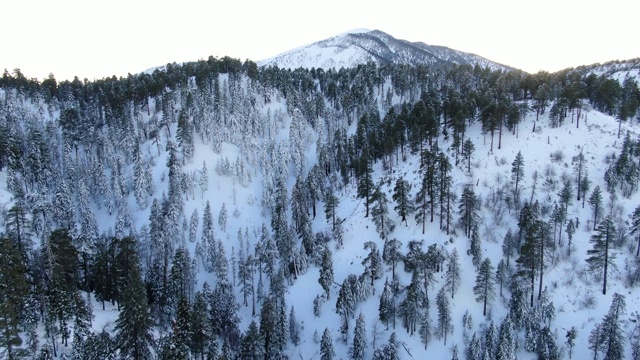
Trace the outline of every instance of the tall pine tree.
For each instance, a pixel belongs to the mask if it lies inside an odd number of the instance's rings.
[[[593,244],[593,248],[587,251],[588,258],[586,260],[591,271],[596,272],[602,271],[603,285],[603,295],[606,294],[607,284],[607,279],[609,272],[613,269],[615,265],[613,261],[615,257],[611,249],[613,240],[616,235],[616,229],[610,217],[607,217],[599,224],[595,234],[594,233],[589,241]]]

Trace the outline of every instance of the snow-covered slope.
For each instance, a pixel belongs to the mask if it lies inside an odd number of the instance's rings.
[[[381,64],[389,63],[414,65],[419,64],[427,64],[431,65],[448,63],[478,65],[495,69],[513,69],[507,66],[493,62],[480,56],[455,50],[442,46],[427,45],[421,42],[411,42],[395,38],[388,34],[378,30],[357,29],[320,41],[282,53],[272,58],[257,62],[260,66],[276,65],[282,68],[321,68],[325,69],[334,68],[349,68],[372,61]]]
[[[207,202],[211,202],[211,213],[220,220],[223,207],[230,212],[214,226],[215,237],[223,243],[234,275],[237,265],[240,232],[253,250],[260,239],[260,225],[271,223],[270,210],[262,203],[273,183],[269,168],[284,171],[289,194],[296,179],[292,155],[305,158],[304,172],[319,161],[314,141],[330,134],[322,125],[332,121],[331,114],[317,120],[315,129],[307,122],[300,128],[298,109],[289,110],[290,102],[274,90],[257,96],[248,79],[224,74],[218,77],[224,104],[236,111],[228,116],[219,150],[215,151],[212,143],[196,137],[192,158],[182,165],[181,171],[194,177],[201,171],[209,175],[203,186],[192,184],[184,199],[184,220],[192,213],[202,214]],[[511,164],[518,152],[522,153],[525,165],[524,176],[520,184],[522,198],[537,200],[547,212],[559,201],[559,192],[564,179],[575,179],[572,157],[583,152],[593,186],[605,187],[603,175],[608,165],[604,158],[621,150],[622,142],[616,138],[618,124],[615,118],[587,108],[582,111],[579,128],[572,114],[557,128],[549,128],[549,110],[537,122],[535,112],[526,113],[515,134],[504,130],[501,148],[491,146],[490,134],[483,132],[480,122],[473,122],[464,135],[475,144],[470,172],[461,163],[452,169],[453,191],[459,195],[465,186],[471,185],[483,204],[479,216],[479,233],[482,243],[482,257],[488,257],[495,267],[502,258],[502,240],[509,229],[517,230],[517,218],[504,199],[511,190]],[[409,335],[398,318],[397,327],[386,329],[378,319],[379,298],[386,278],[391,278],[391,269],[386,265],[381,278],[373,282],[374,294],[355,306],[355,316],[364,313],[368,343],[364,358],[371,358],[375,347],[383,345],[394,331],[402,345],[400,359],[448,359],[453,345],[462,353],[469,340],[463,336],[461,317],[468,310],[474,321],[469,332],[481,334],[492,320],[497,327],[508,311],[509,290],[490,304],[487,316],[482,315],[482,304],[476,301],[473,289],[477,272],[467,252],[470,240],[457,228],[447,234],[440,230],[436,221],[428,224],[425,234],[411,215],[404,224],[390,202],[389,215],[397,227],[389,235],[402,241],[401,253],[406,253],[408,241],[424,240],[423,250],[434,243],[451,253],[455,248],[460,255],[461,285],[450,303],[454,326],[447,343],[435,337],[425,349],[418,334]],[[633,258],[633,242],[616,248],[618,269],[611,276],[607,296],[601,295],[601,279],[587,270],[585,259],[592,233],[590,208],[574,198],[568,206],[568,218],[579,219],[570,256],[567,243],[559,245],[545,269],[544,282],[555,307],[556,316],[550,323],[556,342],[562,347],[565,332],[575,325],[579,333],[573,355],[577,359],[592,358],[587,342],[590,332],[605,314],[615,292],[623,294],[628,298],[625,319],[633,317],[640,304],[639,289],[625,287],[626,266]],[[313,316],[313,299],[324,292],[318,282],[319,268],[313,264],[286,288],[286,305],[295,309],[301,333],[301,343],[287,345],[286,354],[292,359],[319,359],[319,347],[314,335],[327,328],[333,340],[337,359],[347,359],[352,345],[354,319],[350,319],[348,343],[341,342],[340,317],[335,310],[341,282],[351,274],[360,275],[365,271],[362,262],[369,252],[362,245],[371,240],[381,250],[385,244],[376,231],[372,216],[366,217],[364,200],[358,197],[356,184],[351,181],[334,189],[340,205],[336,212],[344,221],[344,246],[339,248],[333,240],[327,244],[333,253],[334,285],[330,289],[331,299],[320,306],[320,317]],[[158,145],[149,139],[140,145],[144,157],[151,165],[156,199],[162,198],[168,187],[166,142],[175,140],[178,126],[175,122],[163,129]],[[396,180],[401,176],[414,185],[411,196],[415,196],[421,182],[420,155],[409,154],[386,170],[379,161],[373,168],[373,183],[380,183],[389,200]],[[606,199],[608,211],[620,214],[619,219],[623,224],[638,203],[640,195],[637,191],[629,197]],[[150,208],[136,206],[133,192],[124,199],[131,210],[131,232],[143,234],[141,229],[149,224]],[[114,332],[113,323],[118,315],[115,307],[108,305],[104,311],[97,302],[93,306],[95,315],[94,330]],[[134,110],[142,125],[166,116],[155,99],[148,106]],[[94,207],[102,231],[113,232],[119,215],[102,207]],[[430,317],[435,326],[437,316],[435,294],[447,283],[441,271],[429,289]],[[330,226],[322,211],[324,203],[318,201],[318,215],[311,223],[314,234],[329,232]],[[386,81],[381,89],[374,88],[374,103],[383,105],[383,94],[388,94],[396,105],[402,98],[391,91],[391,81]],[[252,315],[251,306],[240,305],[240,330],[244,332],[259,315]],[[216,275],[203,269],[199,256],[198,261],[197,287],[217,282]],[[441,134],[436,141],[453,165],[456,154],[451,148],[452,138]],[[6,190],[6,172],[0,172],[0,209],[11,200]],[[296,149],[290,134],[304,134],[305,153],[290,154],[290,149]],[[401,286],[410,284],[411,276],[400,263],[397,270]],[[35,99],[35,105],[24,105],[26,118],[36,117],[41,99]],[[639,132],[635,123],[626,122],[621,125],[636,139]],[[197,244],[184,233],[181,239],[193,255]],[[340,121],[349,134],[355,133],[357,124]],[[519,359],[532,359],[536,355],[519,348]],[[634,330],[635,323],[624,320],[626,335]],[[217,169],[225,161],[234,164],[234,170]],[[234,286],[237,302],[243,297],[240,286]],[[132,178],[133,165],[124,169],[127,178]],[[176,114],[186,102],[175,101]],[[524,335],[520,330],[517,343],[522,344]],[[61,346],[62,352],[69,353],[71,346]],[[398,303],[405,297],[403,292],[397,299]],[[235,275],[228,276],[236,283]]]

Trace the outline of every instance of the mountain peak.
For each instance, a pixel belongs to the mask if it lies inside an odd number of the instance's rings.
[[[382,31],[357,28],[320,41],[285,52],[271,58],[257,62],[261,66],[275,65],[282,68],[317,68],[330,69],[349,68],[369,62],[374,62],[380,64],[409,64],[413,65],[422,64],[435,65],[447,63],[477,65],[493,69],[514,70],[511,68],[476,55],[455,50],[442,46],[427,45],[421,42],[410,42],[406,40],[398,39]]]
[[[355,28],[357,29],[353,29],[340,34],[338,36],[342,35],[353,34],[367,33],[371,31],[371,30],[364,28]]]

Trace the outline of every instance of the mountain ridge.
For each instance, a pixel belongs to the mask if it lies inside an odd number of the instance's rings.
[[[451,63],[461,65],[477,65],[495,70],[511,71],[516,69],[512,67],[492,61],[478,55],[452,49],[445,46],[435,45],[429,45],[423,42],[412,42],[394,37],[380,30],[356,29],[281,53],[271,58],[266,59],[256,62],[261,66],[276,65],[283,68],[344,68],[352,67],[372,61],[379,64],[385,64],[389,63],[415,65],[419,64],[436,65]]]

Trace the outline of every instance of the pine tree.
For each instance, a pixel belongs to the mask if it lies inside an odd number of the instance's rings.
[[[483,301],[483,315],[487,316],[486,315],[487,303],[491,301],[495,298],[495,279],[493,273],[493,268],[489,258],[485,258],[485,259],[477,270],[476,283],[473,289],[474,293],[476,296],[476,301]]]
[[[193,125],[190,118],[183,112],[179,115],[176,134],[176,139],[178,143],[182,150],[183,158],[186,160],[190,160],[193,156],[194,150],[194,144]]]
[[[602,323],[596,323],[589,335],[588,341],[590,350],[593,350],[594,354],[593,359],[597,359],[600,351],[604,342],[605,335],[603,332]]]
[[[566,343],[569,350],[569,359],[573,359],[572,358],[573,349],[575,345],[575,340],[577,337],[577,331],[576,329],[573,325],[570,330],[567,331],[566,338]]]
[[[470,238],[473,227],[477,224],[478,218],[478,212],[480,205],[479,200],[475,194],[471,186],[465,186],[462,195],[460,199],[459,208],[459,212],[460,216],[459,223],[463,230],[465,235]]]
[[[594,328],[589,339],[589,342],[596,356],[600,348],[604,355],[604,359],[620,360],[624,358],[626,340],[624,331],[621,323],[626,311],[626,302],[624,297],[616,292],[613,296],[610,308],[600,324]]]
[[[399,345],[396,336],[395,331],[390,335],[388,343],[381,347],[375,350],[372,360],[399,360],[398,347]]]
[[[439,203],[440,211],[439,217],[440,221],[440,229],[445,231],[448,236],[450,231],[453,203],[456,198],[455,194],[452,190],[453,182],[453,178],[451,174],[452,168],[447,155],[443,152],[439,152],[437,160],[437,165],[436,182],[438,197],[437,202]]]
[[[631,339],[632,360],[640,360],[640,325],[638,322],[638,316],[636,313],[635,319],[636,325],[634,326],[633,335]]]
[[[192,299],[193,294],[196,282],[196,270],[189,255],[189,250],[185,247],[181,246],[176,250],[169,275],[168,282],[168,289],[174,305],[178,305],[180,298]]]
[[[462,153],[464,159],[466,160],[467,164],[467,172],[471,173],[470,172],[471,162],[471,158],[474,151],[475,151],[475,147],[473,143],[469,137],[463,144]]]
[[[201,189],[202,193],[202,198],[204,197],[204,193],[208,188],[208,170],[206,165],[206,161],[203,161],[203,166],[201,171],[200,172],[200,179],[199,177],[198,183]]]
[[[210,327],[207,320],[207,295],[202,291],[200,291],[195,294],[192,309],[192,320],[191,337],[189,344],[192,354],[197,357],[203,358],[205,354],[208,343],[212,341],[211,336],[212,336]]]
[[[122,298],[122,309],[115,323],[115,345],[122,357],[136,359],[152,359],[152,355],[150,349],[154,341],[152,331],[153,321],[148,310],[146,292],[137,265],[132,267],[129,276],[129,281]]]
[[[240,343],[239,355],[241,359],[254,360],[264,359],[265,354],[263,346],[263,340],[259,331],[257,325],[255,321],[251,321],[247,330],[242,339]]]
[[[400,241],[394,238],[395,239],[386,239],[384,243],[383,253],[382,254],[382,258],[387,265],[391,265],[392,269],[392,278],[396,279],[395,278],[395,271],[397,262],[403,259],[403,256],[400,250],[402,245]]]
[[[224,245],[221,239],[218,239],[212,252],[212,256],[216,259],[213,262],[214,266],[213,271],[216,276],[219,280],[221,279],[225,279],[225,281],[228,281],[228,270],[229,266]]]
[[[582,186],[582,182],[586,172],[585,167],[586,159],[583,153],[582,148],[579,154],[573,158],[574,167],[574,171],[577,177],[576,182],[578,191],[577,192],[577,201],[581,201],[581,194],[585,194],[584,189]]]
[[[359,198],[363,198],[365,201],[365,217],[369,217],[369,210],[372,196],[375,186],[373,182],[372,175],[373,171],[371,167],[371,162],[368,151],[364,151],[358,163],[360,177],[359,175],[358,179],[357,194]]]
[[[497,349],[498,334],[496,332],[496,328],[492,320],[489,325],[484,334],[484,349],[482,357],[485,359],[489,359],[494,357]]]
[[[437,159],[436,152],[427,150],[421,151],[421,163],[420,167],[421,179],[420,188],[416,195],[416,221],[422,224],[422,232],[424,235],[427,220],[427,216],[429,216],[430,222],[433,222],[435,214],[435,209],[437,204],[438,198],[436,195],[437,183],[436,177],[437,173]]]
[[[5,222],[5,230],[8,238],[12,239],[17,245],[18,251],[25,259],[31,247],[31,235],[29,232],[29,221],[27,217],[27,211],[23,206],[16,204],[11,207],[6,213]]]
[[[39,360],[54,360],[54,357],[53,352],[51,347],[48,343],[44,343],[46,344],[43,344],[38,355],[36,359]]]
[[[438,329],[439,337],[444,339],[444,343],[446,346],[447,335],[453,332],[453,324],[450,306],[448,299],[445,293],[445,288],[443,287],[438,293],[436,300],[436,305],[438,309]]]
[[[636,257],[640,256],[640,206],[637,206],[633,212],[630,217],[631,217],[630,234],[635,236],[638,242],[636,248]]]
[[[321,307],[325,300],[325,297],[318,294],[314,299],[313,304],[313,310],[314,316],[318,318],[320,317],[320,313]]]
[[[380,234],[381,238],[386,239],[388,234],[394,230],[396,224],[388,217],[388,201],[386,195],[382,190],[382,181],[375,188],[371,196],[371,202],[373,205],[371,211],[372,218],[376,226],[376,231]]]
[[[496,360],[514,360],[517,358],[516,353],[516,335],[514,331],[513,324],[509,315],[507,315],[503,320],[500,326],[497,349]]]
[[[559,194],[560,200],[560,204],[564,206],[564,214],[568,214],[568,207],[571,203],[574,195],[573,192],[573,188],[570,181],[566,180],[567,181],[564,181],[563,187],[560,192]]]
[[[327,222],[331,222],[332,230],[336,230],[337,219],[336,215],[337,209],[339,205],[339,201],[338,197],[334,194],[332,190],[329,190],[326,196],[325,201],[325,213]]]
[[[601,216],[603,211],[603,204],[602,193],[598,184],[594,189],[589,198],[588,202],[592,209],[593,217],[593,230],[595,230],[598,224],[598,220]]]
[[[555,338],[551,332],[550,328],[546,326],[539,330],[538,334],[537,347],[536,352],[539,360],[561,360],[560,350],[555,342]]]
[[[276,342],[280,355],[284,351],[288,341],[290,339],[289,332],[289,322],[287,321],[286,308],[283,300],[280,301],[282,302],[276,305],[279,309],[277,319],[277,325],[276,329],[277,333]]]
[[[367,345],[367,341],[365,323],[364,315],[361,312],[356,320],[354,331],[354,337],[351,349],[350,350],[350,359],[359,360],[364,360]]]
[[[421,315],[419,333],[420,339],[425,346],[425,351],[428,345],[431,341],[432,333],[432,324],[431,319],[427,311]]]
[[[78,280],[78,253],[73,244],[73,240],[70,235],[67,229],[62,228],[52,232],[49,237],[48,242],[45,242],[41,248],[43,262],[45,266],[46,282],[45,281],[46,290],[47,312],[45,321],[47,325],[52,326],[54,321],[58,321],[58,330],[63,342],[66,346],[70,335],[70,331],[68,325],[74,310],[73,301],[77,290]],[[55,353],[55,345],[53,349]]]
[[[160,359],[166,359],[187,360],[189,357],[189,342],[191,338],[191,327],[192,319],[187,301],[184,297],[180,299],[176,316],[173,326],[172,332],[165,341],[161,350]]]
[[[504,239],[502,243],[502,255],[507,258],[506,259],[507,265],[510,265],[510,261],[512,254],[513,256],[513,251],[516,246],[515,242],[516,242],[512,232],[511,233],[511,229],[510,228],[504,236]]]
[[[214,232],[214,228],[213,217],[209,201],[207,201],[204,209],[202,221],[202,234],[200,242],[196,248],[196,253],[201,256],[202,262],[205,270],[213,273],[215,265],[216,240]]]
[[[455,292],[460,285],[461,281],[460,267],[458,253],[455,247],[452,252],[449,256],[447,270],[445,276],[447,286],[451,292],[451,297],[453,300]]]
[[[521,181],[524,177],[524,159],[520,151],[519,151],[516,156],[512,164],[511,175],[512,180],[514,185],[514,200],[517,202],[519,198],[519,186]]]
[[[530,306],[533,306],[535,283],[536,275],[539,274],[541,265],[540,262],[540,248],[539,243],[541,235],[541,229],[544,225],[541,220],[536,220],[526,228],[525,242],[521,246],[519,258],[516,261],[518,268],[516,275],[521,279],[526,281],[530,287],[529,293],[530,297]]]
[[[18,359],[18,349],[22,344],[22,339],[20,335],[21,330],[19,325],[22,317],[24,304],[28,293],[27,270],[23,263],[22,257],[18,248],[14,242],[8,238],[4,237],[0,237],[0,289],[4,290],[0,292],[0,346],[5,349],[4,354],[9,360]]]
[[[331,236],[335,242],[336,246],[337,249],[341,249],[343,247],[344,243],[344,231],[343,227],[344,219],[338,217],[337,219],[336,217],[336,222],[335,227],[331,233]]]
[[[607,282],[607,277],[610,271],[609,267],[614,268],[616,264],[612,261],[616,258],[611,250],[613,239],[616,233],[615,227],[610,217],[607,217],[599,224],[596,233],[591,237],[590,242],[593,244],[593,248],[587,251],[588,258],[586,260],[591,271],[596,272],[602,271],[603,281],[603,295],[606,294]]]
[[[72,195],[66,180],[62,180],[56,190],[52,205],[52,212],[53,217],[57,222],[60,227],[71,231],[74,227],[75,217],[75,208],[73,205]]]
[[[86,339],[77,349],[74,343],[73,355],[71,358],[81,360],[116,360],[116,350],[112,339],[107,331],[104,330],[98,334],[91,332],[88,334]]]
[[[283,181],[279,181],[276,189],[275,206],[272,212],[271,226],[274,236],[276,246],[281,259],[286,260],[290,259],[293,251],[292,239],[289,235],[289,227],[287,217],[288,199],[286,185]]]
[[[468,346],[467,347],[465,352],[465,356],[467,360],[481,360],[482,355],[482,351],[481,342],[478,338],[475,332],[474,332]]]
[[[137,203],[140,209],[146,209],[148,203],[147,198],[149,194],[147,190],[150,185],[148,182],[149,179],[146,174],[147,170],[143,163],[142,154],[139,145],[134,153],[134,192]]]
[[[459,360],[459,357],[457,343],[456,346],[455,344],[451,350],[452,351],[451,360]]]
[[[198,210],[194,209],[190,218],[189,233],[189,242],[194,243],[196,242],[199,223]]]
[[[411,186],[409,182],[400,177],[396,182],[392,199],[396,202],[396,206],[394,208],[398,213],[401,218],[401,222],[403,221],[407,226],[407,216],[414,212],[414,207],[412,202],[410,199],[410,194]]]
[[[218,218],[218,223],[222,231],[226,231],[227,215],[228,217],[225,203],[223,203]]]
[[[300,332],[300,326],[297,321],[293,305],[291,307],[289,318],[289,334],[291,342],[297,347],[300,343],[301,339]]]
[[[381,295],[379,301],[379,319],[386,325],[387,331],[389,327],[389,322],[392,321],[395,330],[395,317],[396,309],[395,298],[390,285],[387,278]]]
[[[467,344],[469,340],[469,333],[473,328],[473,321],[472,316],[467,309],[463,315],[462,320],[463,340],[465,344]]]
[[[482,258],[482,247],[480,239],[478,232],[478,227],[476,224],[471,231],[470,243],[470,247],[467,253],[472,256],[472,261],[473,265],[477,268],[480,266],[480,262]]]
[[[567,256],[571,256],[571,251],[573,244],[572,239],[573,241],[573,236],[576,230],[575,225],[572,218],[567,224],[565,231],[567,234],[568,241],[567,252]]]
[[[411,336],[416,331],[417,325],[420,320],[420,310],[421,306],[425,300],[425,294],[423,293],[418,271],[414,271],[410,285],[406,289],[406,297],[400,304],[398,308],[398,315],[402,320],[404,326]]]
[[[253,294],[253,285],[254,263],[253,257],[249,253],[248,236],[243,237],[240,229],[238,235],[239,244],[238,258],[237,264],[238,274],[241,290],[243,297],[243,304],[248,307],[248,297]]]
[[[499,294],[501,298],[503,295],[503,289],[504,283],[508,280],[510,272],[510,270],[509,266],[505,263],[504,259],[501,259],[497,266],[496,271],[495,280],[498,282],[499,286]]]
[[[364,272],[370,279],[370,283],[375,295],[374,281],[381,278],[383,274],[382,263],[382,259],[376,244],[371,241],[367,241],[364,245],[364,249],[369,250],[369,254],[363,259],[362,264],[365,268]]]
[[[590,187],[592,183],[590,179],[589,178],[588,173],[585,172],[578,186],[582,194],[582,206],[584,209],[586,199],[587,197],[587,193],[590,189]]]
[[[260,333],[263,339],[265,355],[266,358],[270,358],[274,356],[278,353],[277,349],[278,345],[277,336],[277,311],[274,300],[271,298],[266,298],[263,303],[262,309],[260,315]]]
[[[331,251],[325,247],[323,252],[319,278],[318,281],[322,287],[325,292],[327,300],[331,299],[330,298],[330,287],[333,282],[334,278],[333,267],[333,263]]]
[[[213,333],[222,337],[225,341],[239,335],[239,331],[238,326],[239,318],[237,314],[238,310],[238,304],[235,298],[233,287],[226,278],[220,278],[209,299],[209,321],[212,326]]]
[[[86,299],[82,297],[81,292],[76,292],[74,297],[75,309],[73,329],[73,341],[74,347],[79,346],[86,341],[91,330],[91,323],[93,316],[90,295],[88,295]]]
[[[331,335],[328,328],[325,328],[320,345],[321,360],[333,360],[335,353],[333,346]]]

